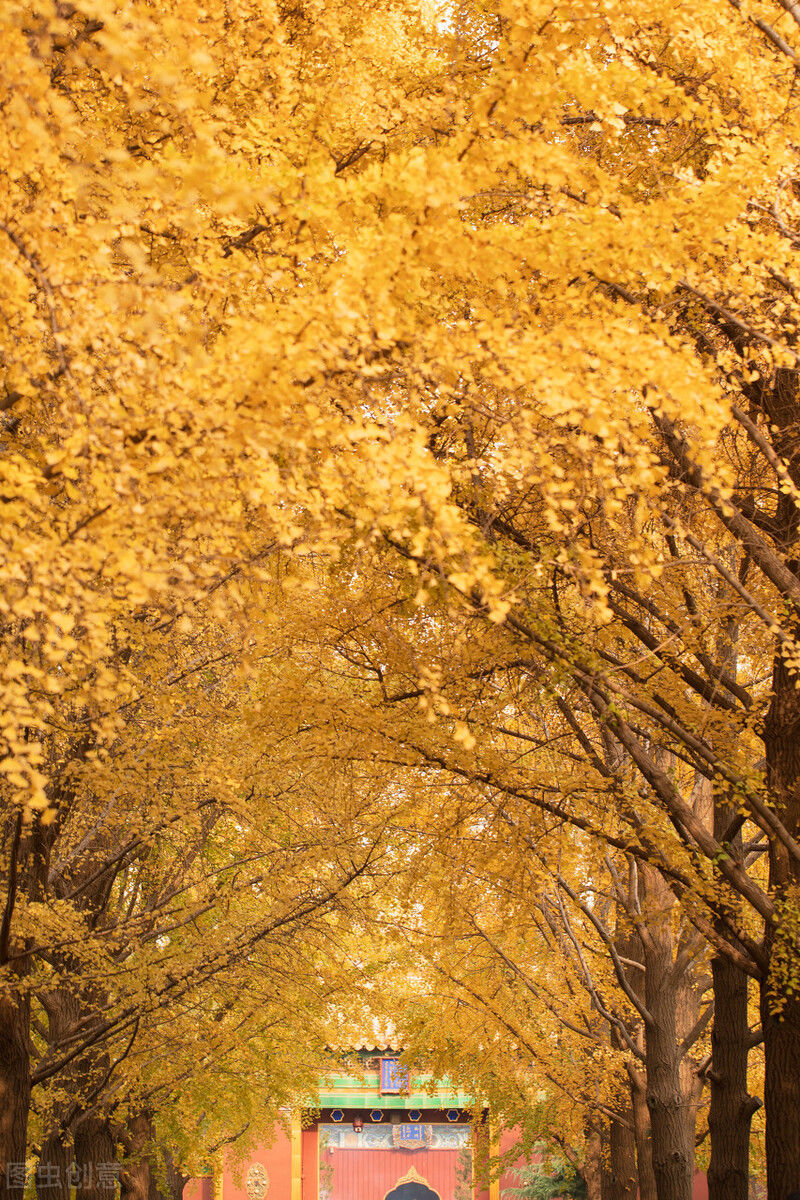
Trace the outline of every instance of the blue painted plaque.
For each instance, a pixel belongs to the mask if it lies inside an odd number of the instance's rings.
[[[394,1058],[381,1058],[381,1084],[380,1089],[382,1094],[398,1094],[408,1090],[409,1079],[407,1069],[400,1067],[398,1059]]]
[[[425,1139],[425,1130],[424,1126],[417,1124],[400,1124],[397,1128],[397,1139],[400,1144],[417,1144],[424,1143]]]

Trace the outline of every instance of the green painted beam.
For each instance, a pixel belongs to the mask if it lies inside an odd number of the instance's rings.
[[[371,1092],[380,1093],[380,1080],[378,1074],[373,1072],[367,1072],[363,1076],[355,1075],[326,1076],[325,1081],[329,1089],[348,1091],[365,1089]],[[433,1089],[434,1094],[440,1094],[450,1095],[454,1094],[452,1087],[446,1078]],[[411,1078],[411,1087],[417,1092],[421,1092],[428,1081],[423,1078]]]
[[[320,1108],[395,1109],[430,1109],[443,1110],[451,1108],[471,1108],[475,1106],[472,1098],[462,1094],[440,1095],[433,1096],[420,1094],[400,1095],[382,1095],[368,1091],[354,1092],[343,1091],[321,1092],[318,1102]]]

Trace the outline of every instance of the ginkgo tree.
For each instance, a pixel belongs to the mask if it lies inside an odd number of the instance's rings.
[[[456,743],[444,759],[459,774],[481,779],[644,856],[665,875],[721,961],[758,980],[761,988],[769,1187],[779,1197],[797,1186],[800,1118],[794,1086],[797,1036],[794,1006],[796,833],[796,490],[793,433],[796,426],[794,125],[788,100],[796,72],[790,32],[740,10],[610,12],[589,7],[503,22],[494,70],[425,190],[426,231],[438,225],[440,238],[426,247],[447,317],[444,344],[431,344],[440,331],[425,323],[407,356],[371,388],[383,415],[373,438],[405,457],[405,488],[393,490],[379,518],[383,539],[421,573],[420,604],[429,591],[463,607],[467,666],[454,668],[453,693],[441,685],[444,653],[388,695],[426,704],[453,725]],[[582,765],[581,805],[571,776],[561,798],[531,749],[523,766],[480,735],[499,732],[496,710],[480,715],[490,673],[510,674],[509,694],[542,680],[560,703],[557,733]],[[691,1163],[661,1142],[655,1167],[662,1195],[689,1195]],[[684,772],[700,772],[716,795],[710,825],[687,804]],[[459,224],[452,223],[442,191],[456,171],[463,182]],[[355,525],[371,536],[375,515],[349,506]],[[377,653],[376,686],[391,682]],[[561,72],[547,74],[554,39]],[[598,145],[571,132],[576,127],[598,134]]]
[[[88,792],[101,813],[151,652],[169,657],[210,618],[222,629],[242,613],[241,587],[260,582],[278,545],[322,555],[354,536],[383,572],[380,545],[413,567],[417,602],[442,609],[399,663],[380,651],[360,681],[360,740],[391,740],[402,766],[436,765],[537,805],[657,867],[720,960],[758,981],[762,996],[769,1187],[778,1199],[800,1184],[795,915],[797,878],[796,465],[796,11],[793,5],[551,3],[449,5],[189,4],[164,12],[144,3],[15,1],[3,10],[5,102],[0,225],[9,282],[3,293],[4,410],[2,643],[5,915],[0,926],[2,1062],[26,1068],[30,948],[13,940],[16,893],[38,902],[62,823]],[[508,755],[504,699],[488,693],[499,672],[510,698],[530,690],[540,717],[524,714],[528,738],[552,699],[577,779],[552,783],[550,757]],[[665,1148],[654,1166],[661,1200],[688,1197],[691,1165]],[[442,730],[435,747],[410,726],[398,749],[396,707],[422,701]],[[713,828],[688,805],[686,781],[697,772],[714,788]],[[2,1127],[5,1162],[22,1153],[26,1097]],[[155,819],[172,812],[153,762]],[[374,718],[375,697],[392,714],[388,734]],[[443,687],[445,649],[452,651],[452,682]]]
[[[718,1091],[733,1091],[729,1063],[709,1041],[715,1009],[707,941],[686,914],[681,915],[667,882],[642,859],[603,851],[603,845],[560,821],[531,819],[530,804],[499,803],[488,787],[453,783],[460,815],[447,833],[420,820],[417,852],[422,860],[397,925],[426,982],[413,988],[414,999],[400,1003],[415,1052],[433,1060],[438,1071],[455,1070],[465,1090],[488,1097],[495,1120],[554,1138],[567,1134],[584,1145],[589,1193],[612,1200],[659,1195],[652,1159],[663,1147],[695,1164],[695,1143],[705,1144],[721,1112],[718,1095],[709,1110],[709,1076],[715,1072]],[[760,1091],[760,1056],[744,1052],[745,1081],[735,1099],[747,1109],[744,1163],[735,1154],[741,1124],[731,1121],[712,1137],[712,1188],[722,1195],[749,1185],[750,1174],[764,1167],[758,1140],[749,1153],[750,1120],[759,1103],[747,1090]],[[530,1096],[539,1088],[548,1094],[544,1126]],[[722,1004],[721,1036],[736,1039],[738,1028],[728,1026],[729,1010]],[[744,1019],[758,1025],[755,1003]]]
[[[301,1073],[289,1063],[263,1059],[271,1025],[281,1027],[283,1048],[290,1028],[306,1030],[305,1055],[321,1069],[322,1010],[359,987],[342,948],[342,918],[357,902],[359,878],[378,855],[384,814],[373,816],[363,787],[354,800],[349,784],[329,769],[321,779],[300,742],[288,739],[285,721],[275,734],[287,751],[269,750],[265,719],[255,763],[249,747],[221,741],[223,730],[212,725],[213,763],[225,747],[227,777],[240,780],[241,794],[227,793],[203,754],[207,748],[195,725],[182,729],[181,756],[192,745],[191,774],[183,762],[172,770],[165,747],[158,759],[161,787],[172,789],[172,818],[158,824],[148,810],[137,824],[134,797],[150,783],[121,752],[115,757],[116,802],[97,815],[88,796],[78,795],[53,848],[46,890],[38,901],[19,895],[10,922],[16,945],[27,932],[31,967],[27,980],[34,1044],[29,1070],[14,1082],[31,1087],[36,1122],[32,1132],[41,1174],[59,1179],[62,1189],[73,1162],[88,1196],[98,1192],[98,1164],[111,1162],[145,1115],[169,1108],[176,1091],[186,1092],[186,1110],[210,1069],[222,1075],[239,1037],[252,1058],[253,1080],[272,1076],[259,1117],[268,1122],[275,1106],[301,1086]],[[247,1125],[245,1095],[230,1097],[229,1112]],[[208,1113],[202,1131],[204,1145],[221,1131]],[[203,1053],[197,1054],[198,1038],[207,1025]],[[260,778],[266,757],[270,778]],[[87,832],[88,814],[98,818]],[[168,725],[172,738],[182,725]],[[197,1145],[185,1162],[202,1152]]]
[[[322,909],[364,866],[307,829],[292,837],[301,813],[282,812],[226,738],[227,705],[244,704],[254,646],[245,591],[274,579],[275,549],[315,535],[313,519],[299,525],[292,462],[284,444],[284,422],[308,387],[307,376],[352,351],[346,303],[340,304],[339,352],[302,333],[329,312],[335,228],[316,218],[321,186],[339,193],[341,176],[365,154],[419,126],[419,107],[436,71],[436,53],[423,42],[421,14],[414,8],[215,6],[172,14],[142,5],[59,3],[4,5],[4,94],[0,230],[7,281],[3,297],[3,560],[1,674],[3,694],[3,911],[0,934],[3,989],[0,1004],[2,1187],[18,1188],[5,1167],[25,1161],[30,1087],[67,1079],[78,1107],[98,1103],[119,1047],[107,1038],[144,1028],[160,1005],[177,1006],[207,976],[229,969],[247,944]],[[184,934],[179,954],[169,930],[242,899],[230,880],[246,861],[242,843],[259,823],[271,847],[276,884],[241,924],[242,944],[203,945]],[[242,828],[227,854],[205,861],[220,814]],[[52,1019],[31,1070],[31,1021],[44,1001]],[[269,394],[252,391],[254,310],[265,338],[256,354]],[[243,252],[269,231],[269,266]],[[413,76],[422,90],[398,115],[397,100]],[[301,405],[295,433],[303,445],[314,418]],[[359,45],[365,70],[352,72],[351,53]],[[295,872],[291,883],[278,872],[286,861]],[[298,293],[314,299],[303,316]],[[65,1134],[63,1111],[53,1136]]]
[[[62,1194],[72,1164],[84,1180],[85,1200],[103,1191],[98,1164],[115,1161],[118,1145],[136,1152],[142,1121],[168,1127],[177,1092],[185,1095],[184,1112],[189,1113],[210,1072],[224,1073],[231,1054],[248,1060],[265,1100],[259,1105],[239,1089],[219,1114],[206,1113],[195,1133],[172,1139],[182,1167],[197,1162],[212,1141],[224,1141],[223,1119],[252,1134],[309,1081],[291,1062],[263,1056],[271,1040],[286,1049],[290,1029],[307,1038],[302,1058],[322,1070],[324,1046],[337,1005],[354,1003],[362,975],[345,949],[352,912],[371,890],[369,876],[379,867],[386,820],[379,798],[383,780],[354,779],[337,740],[325,757],[299,701],[307,666],[292,663],[280,621],[280,594],[261,583],[249,599],[245,654],[231,628],[206,624],[200,653],[194,636],[172,646],[183,653],[169,664],[166,690],[153,642],[129,673],[142,690],[101,766],[73,777],[73,792],[54,823],[39,894],[18,890],[6,910],[12,963],[26,954],[25,1011],[30,1021],[24,1059],[5,1063],[9,1112],[31,1100],[35,1119],[29,1132],[42,1176],[61,1180],[44,1186],[43,1195]],[[197,1038],[206,1026],[206,1053],[197,1055]],[[255,658],[261,665],[258,678],[245,666]]]

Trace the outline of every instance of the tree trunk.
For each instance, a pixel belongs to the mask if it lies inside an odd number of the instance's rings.
[[[651,1121],[653,1164],[658,1200],[691,1200],[694,1159],[694,1147],[689,1138],[689,1101],[681,1085],[681,1054],[677,1038],[677,989],[673,974],[672,946],[668,931],[652,929],[651,945],[645,948],[645,991],[647,1008],[652,1017],[645,1030],[645,1056],[647,1079],[646,1099]]]
[[[764,1041],[765,1074],[764,1099],[766,1110],[766,1149],[768,1196],[782,1200],[800,1189],[800,1004],[796,1001],[788,1002],[782,1014],[775,1014],[768,981],[761,989],[761,1012]]]
[[[708,1074],[710,1093],[708,1124],[710,1140],[710,1161],[707,1175],[710,1200],[749,1200],[749,1149],[752,1115],[760,1104],[747,1092],[747,1076],[750,1039],[748,1012],[748,976],[722,954],[711,959],[714,1011],[711,1035],[711,1068]],[[743,845],[741,831],[730,839],[729,830],[737,815],[736,807],[718,795],[711,800],[709,828],[718,842],[726,845],[731,856],[744,867]],[[728,672],[735,677],[737,669],[737,628],[732,621],[721,644],[721,660]],[[740,924],[742,904],[731,897],[726,906],[730,916]],[[718,932],[724,938],[728,933],[722,914],[717,921]],[[722,896],[728,894],[728,888],[721,882],[720,889]]]
[[[609,1131],[609,1163],[608,1170],[604,1172],[603,1200],[637,1200],[636,1144],[632,1124],[632,1114],[628,1113],[629,1124],[625,1124],[621,1121],[611,1121]]]
[[[631,1082],[631,1095],[636,1151],[636,1159],[639,1194],[639,1200],[658,1200],[652,1157],[652,1141],[650,1119],[646,1101],[645,1082],[639,1074],[629,1071]]]
[[[122,1138],[125,1150],[125,1166],[120,1178],[120,1200],[149,1200],[152,1185],[150,1161],[147,1154],[152,1131],[151,1122],[146,1115],[140,1114],[129,1119]]]
[[[58,1133],[54,1133],[43,1141],[36,1170],[36,1186],[37,1200],[70,1200],[70,1180],[72,1173],[72,1148],[66,1146],[63,1137]]]
[[[638,1144],[634,1106],[632,1093],[637,1079],[641,1082],[633,1057],[628,1057],[627,1068],[631,1087],[627,1092],[627,1101],[620,1106],[624,1122],[611,1122],[609,1141],[609,1168],[606,1186],[612,1200],[637,1200],[638,1166]],[[637,910],[639,897],[632,894],[638,890],[638,877],[631,871],[629,863],[629,894],[627,903],[617,898],[615,929],[615,948],[621,960],[627,960],[631,964],[642,963],[642,969],[632,965],[627,968],[627,979],[631,988],[644,1004],[644,981],[643,954],[641,938],[631,921],[631,913]],[[612,1026],[610,1034],[611,1045],[622,1053],[626,1052],[625,1044],[619,1031]],[[652,1195],[646,1196],[646,1200],[656,1200],[654,1185]],[[644,1050],[640,1033],[638,1050]],[[643,1089],[642,1106],[646,1118]]]
[[[21,986],[29,967],[28,952],[31,940],[15,937],[13,930],[14,894],[36,901],[42,900],[48,867],[48,857],[56,822],[45,825],[37,814],[26,826],[20,812],[15,819],[15,831],[12,836],[8,868],[3,869],[4,900],[0,925],[0,968],[12,968],[5,977],[5,990],[0,993],[0,1200],[22,1200],[26,1161],[28,1122],[31,1098],[30,1067],[30,1030],[31,1016],[29,991]]]
[[[623,1101],[618,1105],[620,1120],[610,1120],[608,1128],[608,1153],[603,1155],[603,1175],[602,1182],[603,1200],[637,1200],[636,1146],[633,1125],[633,1116],[629,1093],[623,1093]],[[633,959],[640,951],[639,938],[627,931],[618,911],[615,942],[618,953],[624,958]],[[611,1045],[624,1053],[625,1048],[619,1031],[612,1025],[610,1033]],[[642,972],[636,971],[640,986]]]
[[[162,1163],[159,1159],[152,1114],[145,1112],[130,1118],[122,1134],[126,1158],[125,1167],[120,1178],[120,1200],[182,1200],[183,1190],[190,1177],[182,1173],[170,1152],[161,1147]]]
[[[153,1186],[152,1181],[150,1164],[145,1158],[136,1162],[129,1163],[121,1173],[120,1180],[120,1200],[149,1200]]]
[[[106,1121],[98,1116],[88,1116],[81,1120],[75,1131],[75,1173],[76,1185],[75,1200],[113,1200],[118,1169],[115,1146]]]
[[[712,1068],[710,1074],[710,1104],[708,1121],[711,1144],[711,1156],[708,1174],[709,1200],[749,1200],[749,1149],[751,1118],[758,1105],[747,1092],[748,1042],[749,1038],[747,976],[724,956],[715,956],[711,963],[715,1003],[715,1014],[712,1032]]]
[[[184,1173],[170,1152],[165,1151],[165,1169],[169,1200],[183,1200],[184,1189],[189,1180],[190,1176]]]
[[[602,1140],[600,1132],[596,1128],[587,1132],[585,1161],[583,1173],[587,1188],[587,1200],[602,1200]]]
[[[685,1040],[693,1034],[698,1022],[707,1015],[711,1018],[711,1009],[703,1004],[697,973],[692,966],[687,966],[676,980],[676,1014],[677,1048],[680,1059],[680,1085],[686,1123],[686,1142],[689,1149],[693,1176],[694,1169],[697,1128],[697,1114],[706,1080],[698,1072],[699,1062],[685,1045]],[[685,948],[690,949],[693,944],[702,945],[702,940],[694,929],[686,928],[682,933],[678,943],[678,955]]]
[[[800,1188],[800,998],[786,988],[795,978],[782,978],[781,959],[796,964],[798,951],[795,913],[800,872],[776,837],[770,841],[769,888],[777,904],[787,907],[778,928],[768,928],[764,944],[770,959],[770,971],[761,986],[761,1014],[764,1039],[767,1179],[769,1199],[782,1200]],[[800,690],[779,653],[774,661],[772,698],[764,725],[763,739],[766,753],[767,779],[774,805],[784,825],[796,839],[800,833]]]
[[[747,1075],[749,1049],[748,976],[723,956],[715,956],[711,963],[715,1011],[711,1035],[712,1065],[709,1077],[710,1085],[709,1128],[711,1151],[708,1174],[709,1200],[749,1200],[749,1152],[752,1116],[760,1103],[747,1093]],[[714,806],[713,832],[721,843],[736,813],[733,806],[717,800]],[[739,862],[743,859],[742,838],[739,832],[730,844],[730,852]]]
[[[611,1139],[611,1123],[604,1125],[601,1135],[600,1178],[600,1192],[602,1200],[616,1200],[615,1194],[610,1151]]]
[[[27,1126],[31,1095],[29,1049],[30,1003],[28,996],[14,995],[10,992],[0,996],[0,1197],[10,1200],[22,1200],[25,1173]]]

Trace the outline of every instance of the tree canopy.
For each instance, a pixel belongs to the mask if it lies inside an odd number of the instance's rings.
[[[504,3],[185,1],[169,10],[142,0],[13,0],[5,5],[0,200],[2,390],[2,916],[0,920],[0,1161],[24,1161],[30,1128],[38,1154],[90,1153],[203,1069],[181,1060],[187,1023],[208,1027],[209,1043],[237,1054],[237,1031],[274,1046],[276,1104],[292,1092],[279,1049],[295,1011],[315,1013],[314,1045],[322,1054],[343,990],[369,989],[371,963],[347,954],[349,913],[403,964],[413,924],[427,966],[524,1058],[527,1021],[564,1041],[543,1067],[589,1111],[599,1101],[563,1065],[580,1042],[578,1073],[595,1079],[609,1138],[633,1141],[642,1196],[689,1197],[697,1120],[708,1102],[712,1191],[745,1196],[755,1069],[747,1054],[763,1037],[767,1183],[776,1200],[800,1186],[798,891],[800,884],[798,381],[797,7],[791,2]],[[149,1064],[143,1093],[122,1064]],[[484,964],[471,982],[464,945]],[[254,972],[270,1002],[251,1002]]]

